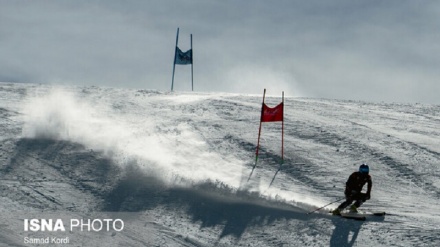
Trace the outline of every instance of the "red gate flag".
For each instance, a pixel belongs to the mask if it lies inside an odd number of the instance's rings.
[[[283,118],[284,114],[283,115],[284,107],[284,92],[282,92],[282,102],[276,106],[272,108],[267,106],[265,103],[265,99],[266,89],[264,89],[263,95],[263,99],[261,113],[260,123],[259,128],[257,145],[256,150],[256,156],[255,163],[253,167],[250,175],[248,179],[248,182],[257,164],[259,151],[261,131],[262,127],[262,122],[277,122],[281,121],[282,122],[281,145],[281,164],[285,163],[284,162],[284,122]]]
[[[281,103],[275,107],[272,108],[267,106],[264,102],[263,104],[261,118],[261,122],[270,122],[283,121],[283,102]]]

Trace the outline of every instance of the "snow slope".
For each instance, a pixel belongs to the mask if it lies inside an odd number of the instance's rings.
[[[33,246],[25,241],[26,237],[68,237],[70,242],[64,246],[379,246],[440,246],[440,178],[440,105],[375,103],[287,97],[285,103],[285,162],[280,168],[281,128],[280,123],[263,123],[260,158],[248,182],[254,162],[262,96],[213,93],[179,93],[95,87],[75,87],[26,84],[0,83],[0,211],[2,215],[0,243],[6,246]],[[312,214],[308,212],[342,197],[346,179],[363,162],[369,163],[373,182],[372,198],[361,207],[367,211],[386,211],[390,215],[368,219],[364,222],[333,217],[325,213],[338,203]],[[23,231],[23,221],[32,218],[74,219],[79,218],[121,218],[126,225],[123,231],[90,232],[86,231],[46,232]],[[281,99],[277,97],[267,97],[266,102],[274,107]]]

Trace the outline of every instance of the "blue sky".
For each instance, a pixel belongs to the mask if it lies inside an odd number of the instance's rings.
[[[261,94],[266,87],[269,94],[279,95],[283,89],[287,96],[299,96],[357,100],[440,104],[440,69],[440,23],[440,4],[436,1],[291,1],[215,1],[197,0],[175,1],[166,0],[156,1],[116,1],[54,0],[48,1],[0,0],[0,81],[11,81],[155,89],[165,91],[170,90],[176,31],[180,28],[179,47],[184,51],[190,48],[190,34],[193,34],[195,91]],[[176,66],[175,90],[188,92],[191,88],[190,66]]]

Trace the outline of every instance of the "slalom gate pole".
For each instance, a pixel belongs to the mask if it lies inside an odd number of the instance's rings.
[[[174,83],[175,68],[176,62],[176,56],[178,43],[179,29],[178,27],[177,31],[176,40],[175,52],[173,66],[173,73],[172,78],[171,91],[173,91]]]
[[[255,164],[254,168],[255,167],[258,159],[259,149],[260,140],[262,125],[263,109],[264,109],[263,105],[264,105],[266,89],[264,89],[263,98],[262,106],[261,111],[260,121],[259,128],[258,138],[256,152],[256,160]]]
[[[283,112],[282,127],[282,139],[281,156],[282,158],[281,165],[284,164],[284,90],[282,93]]]
[[[260,122],[259,127],[258,138],[256,150],[256,154],[255,163],[250,174],[248,178],[248,182],[249,181],[257,164],[258,158],[259,148],[260,140],[262,125],[262,120],[263,114],[264,104],[266,89],[264,89],[263,97],[263,101],[261,111]]]
[[[337,200],[323,206],[319,208],[309,212],[306,214],[310,214],[315,212],[319,210],[324,208],[325,207],[337,202],[341,201],[342,200],[346,198],[344,197],[342,198],[341,198]]]
[[[191,51],[191,79],[192,91],[194,91],[193,76],[193,65],[194,61],[193,56],[194,52],[193,51],[192,38],[192,34],[190,35]]]
[[[257,145],[256,152],[256,163],[258,159],[259,148],[260,140],[262,125],[263,109],[264,109],[263,105],[264,105],[266,89],[264,89],[263,98],[262,106],[261,111],[260,120],[259,129]]]

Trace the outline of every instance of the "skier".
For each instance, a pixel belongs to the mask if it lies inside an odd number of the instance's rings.
[[[359,208],[365,201],[370,199],[372,184],[372,180],[369,174],[369,165],[363,164],[359,167],[359,171],[352,173],[346,183],[346,188],[344,193],[346,198],[346,201],[342,203],[339,207],[332,212],[333,215],[340,215],[342,210],[353,203],[354,200],[355,202],[350,208],[350,212],[357,212],[357,208]],[[368,184],[366,193],[361,192],[363,187],[366,183]]]

